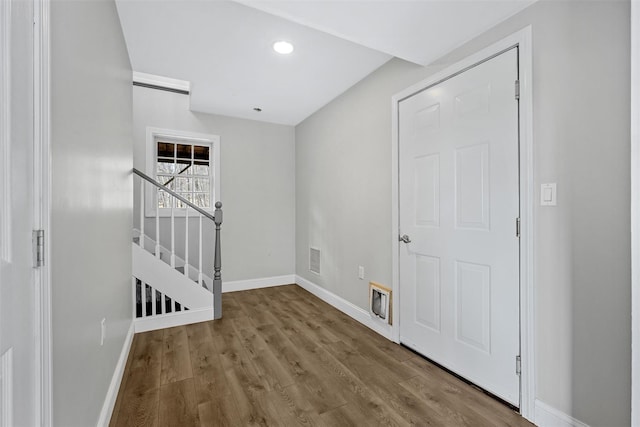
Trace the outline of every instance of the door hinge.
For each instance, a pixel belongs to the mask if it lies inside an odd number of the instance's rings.
[[[520,99],[520,82],[521,81],[517,80],[515,82],[515,99],[518,100]]]
[[[521,234],[521,221],[519,216],[517,219],[516,217],[516,237],[520,238]]]
[[[521,357],[522,356],[518,355],[516,357],[516,375],[521,375]]]
[[[33,267],[40,267],[44,265],[45,261],[45,243],[44,230],[34,230],[32,239],[33,245]]]

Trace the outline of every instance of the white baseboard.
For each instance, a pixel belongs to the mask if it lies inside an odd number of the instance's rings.
[[[589,427],[588,425],[557,409],[541,401],[536,399],[535,404],[535,424],[540,427]]]
[[[270,287],[296,283],[296,276],[292,274],[293,275],[286,275],[273,277],[224,282],[222,284],[222,291],[223,293],[247,290]]]
[[[329,304],[386,338],[392,341],[392,326],[381,322],[371,317],[369,312],[357,306],[337,295],[301,277],[296,275],[295,282],[299,286],[308,291]]]
[[[134,324],[132,322],[126,335],[122,350],[112,377],[105,399],[97,424],[97,427],[106,427],[109,425],[123,376],[134,335]]]
[[[213,307],[204,308],[178,312],[142,318],[138,318],[134,320],[135,329],[135,333],[143,332],[160,329],[212,320],[213,318]]]

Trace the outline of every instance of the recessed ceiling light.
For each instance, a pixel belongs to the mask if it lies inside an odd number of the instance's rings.
[[[273,48],[276,52],[284,55],[292,53],[294,49],[293,45],[289,42],[285,41],[278,41],[273,44]]]

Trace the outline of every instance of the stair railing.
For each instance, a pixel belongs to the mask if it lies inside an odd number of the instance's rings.
[[[184,274],[189,277],[190,267],[195,267],[189,264],[189,207],[198,214],[199,234],[198,248],[199,252],[198,274],[197,281],[199,285],[203,286],[203,263],[202,259],[203,249],[203,217],[212,221],[215,226],[214,265],[214,271],[212,288],[213,294],[213,307],[214,319],[222,318],[222,296],[220,230],[223,220],[222,205],[221,201],[216,201],[213,214],[204,210],[169,188],[135,168],[133,168],[134,174],[140,177],[140,233],[139,244],[144,250],[145,246],[145,182],[149,183],[156,187],[156,193],[161,190],[172,196],[170,211],[171,246],[170,263],[171,267],[175,269],[175,218],[176,200],[187,206],[184,210],[185,214],[185,233]],[[155,256],[159,259],[161,254],[160,235],[160,210],[156,201],[155,216]]]

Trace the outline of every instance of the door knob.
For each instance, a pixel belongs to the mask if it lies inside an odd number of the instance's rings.
[[[405,243],[410,243],[411,241],[410,237],[406,234],[403,235],[399,237],[399,241],[401,241]]]

